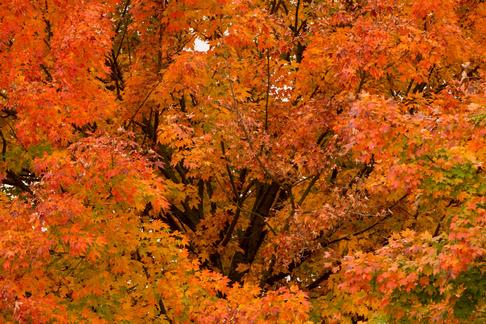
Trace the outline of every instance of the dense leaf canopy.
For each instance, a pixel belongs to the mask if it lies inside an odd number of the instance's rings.
[[[478,0],[0,0],[0,322],[40,323],[63,322],[339,323],[375,322],[486,322],[486,285],[485,266],[486,184],[485,180],[486,92],[486,2]]]

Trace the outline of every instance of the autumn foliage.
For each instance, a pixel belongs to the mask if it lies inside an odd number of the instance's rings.
[[[382,323],[395,322],[482,323],[486,321],[485,235],[486,217],[485,146],[486,126],[486,2],[476,0],[7,0],[0,3],[0,322],[39,323],[111,322],[228,323]]]

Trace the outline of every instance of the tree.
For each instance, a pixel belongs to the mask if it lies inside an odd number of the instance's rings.
[[[484,33],[486,4],[475,0],[420,1],[196,0],[122,0],[118,1],[18,0],[13,4],[0,4],[0,71],[3,207],[0,213],[0,317],[4,321],[35,322],[107,321],[232,322],[341,322],[410,320],[448,322],[484,319],[484,105]],[[209,50],[200,52],[194,42],[207,42]]]

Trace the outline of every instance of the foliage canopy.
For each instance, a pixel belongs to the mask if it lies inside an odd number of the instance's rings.
[[[486,2],[476,0],[14,0],[0,2],[0,181],[0,321],[28,323],[69,322],[294,322],[485,322],[485,224],[485,108]]]

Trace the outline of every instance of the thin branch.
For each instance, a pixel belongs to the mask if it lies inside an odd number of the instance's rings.
[[[365,71],[360,70],[359,73],[360,77],[360,81],[356,90],[356,93],[354,94],[358,95],[361,91],[365,83],[367,75]]]
[[[137,108],[130,118],[129,121],[127,128],[131,125],[135,117],[138,113],[143,107],[157,87],[162,81],[163,80],[158,80],[154,85],[149,91],[142,102],[141,103]]]
[[[269,228],[274,235],[278,234],[276,232],[273,228],[267,221],[265,216],[261,214],[260,213],[245,209],[241,208],[241,209],[243,212],[247,212],[248,214],[253,215],[262,219],[264,222]]]
[[[288,266],[287,271],[276,274],[266,279],[262,284],[267,284],[271,285],[280,280],[281,280],[291,273],[300,266],[313,255],[313,252],[309,250],[304,250],[299,260],[293,262]],[[332,244],[349,238],[352,236],[359,235],[373,228],[386,219],[392,215],[391,210],[401,202],[408,196],[408,192],[400,198],[387,208],[387,214],[385,217],[365,228],[353,233],[328,242],[321,242],[321,247],[326,247]],[[307,289],[312,289],[317,287],[322,281],[327,280],[332,273],[327,273],[331,270],[326,270],[323,274],[318,277],[314,282],[307,286]],[[317,238],[322,241],[322,235]]]
[[[238,125],[244,133],[245,137],[248,141],[248,143],[252,152],[256,152],[254,148],[254,144],[252,140],[249,132],[244,124],[242,115],[241,114],[238,107],[238,102],[237,102],[232,81],[229,78],[230,89],[232,100],[233,105],[232,109],[236,112],[238,120]],[[263,164],[258,155],[259,154],[255,154],[255,158],[259,166],[267,177],[271,178],[272,180],[276,181],[272,175],[266,168]]]
[[[389,217],[393,215],[393,213],[390,209],[394,208],[408,196],[408,193],[404,195],[390,206],[387,208],[386,215],[382,218],[374,223],[356,232],[349,234],[328,242],[325,242],[325,246],[327,246],[340,241],[345,240],[350,238],[361,234],[372,229],[382,222],[389,218]]]
[[[0,136],[2,140],[2,160],[4,161],[6,160],[6,156],[7,142],[2,131],[0,129]]]
[[[310,192],[312,188],[315,184],[319,178],[322,172],[323,171],[320,171],[314,176],[308,185],[306,189],[297,203],[298,206],[301,206]]]
[[[296,6],[295,16],[294,27],[294,35],[297,36],[298,34],[298,19],[300,4],[300,2],[302,1],[298,0]]]
[[[120,16],[120,20],[117,25],[115,29],[115,35],[118,34],[118,33],[120,29],[124,18],[128,10],[128,8],[130,4],[130,0],[127,0],[124,7],[123,11]]]
[[[270,56],[268,48],[267,50],[267,56],[266,54],[267,62],[267,89],[266,93],[265,112],[265,132],[269,131],[268,130],[268,114],[269,100],[271,84],[270,75]]]
[[[328,279],[332,274],[333,273],[331,269],[327,269],[314,281],[308,285],[307,284],[306,289],[310,290],[318,287],[324,281]]]
[[[221,246],[225,247],[229,242],[233,233],[237,223],[241,214],[241,206],[248,196],[248,194],[250,191],[255,182],[253,180],[248,186],[240,195],[238,199],[236,212],[233,218],[229,228],[227,232],[224,237],[220,243]]]
[[[238,194],[234,179],[234,177],[231,171],[228,158],[226,157],[226,153],[225,146],[223,141],[220,142],[222,152],[226,163],[225,162],[226,168],[230,182],[231,187],[234,195],[234,199],[237,200],[238,200]]]
[[[405,93],[405,97],[408,96],[409,93],[412,87],[414,81],[412,78],[409,83]]]
[[[290,199],[290,201],[291,209],[287,218],[285,222],[284,229],[284,231],[288,231],[288,230],[290,227],[290,222],[296,211],[295,198],[292,191],[292,187],[288,188],[288,192]]]
[[[114,56],[114,59],[117,60],[121,52],[122,46],[123,46],[123,42],[125,38],[128,28],[129,27],[126,27],[123,32],[118,48]]]
[[[386,216],[382,218],[374,223],[356,232],[345,235],[341,237],[328,242],[325,242],[325,246],[328,246],[335,243],[339,242],[343,240],[347,240],[355,236],[359,235],[368,231],[372,229],[387,219],[392,215],[391,211],[390,211],[388,212],[387,212]]]

